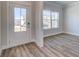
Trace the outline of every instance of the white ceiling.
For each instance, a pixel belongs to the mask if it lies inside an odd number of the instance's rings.
[[[53,3],[51,2],[56,3],[60,5],[66,5],[77,1],[51,1],[49,2]]]

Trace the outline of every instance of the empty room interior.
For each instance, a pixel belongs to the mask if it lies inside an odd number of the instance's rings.
[[[3,57],[79,57],[79,25],[79,1],[0,1],[0,56]]]

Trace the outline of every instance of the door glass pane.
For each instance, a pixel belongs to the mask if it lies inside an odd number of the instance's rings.
[[[14,32],[19,32],[26,31],[26,8],[19,8],[15,7],[14,10]]]
[[[26,31],[26,9],[21,9],[21,31]]]
[[[14,32],[19,32],[20,30],[20,8],[14,8]]]

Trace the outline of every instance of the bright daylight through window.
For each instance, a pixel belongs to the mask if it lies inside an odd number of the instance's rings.
[[[26,9],[24,8],[19,8],[15,7],[14,10],[14,32],[19,32],[26,31]]]
[[[55,12],[48,10],[43,10],[43,29],[47,29],[58,28],[59,26],[59,21],[58,23],[59,19],[59,12]]]

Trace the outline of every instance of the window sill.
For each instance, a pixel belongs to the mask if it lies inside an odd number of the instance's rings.
[[[58,29],[59,27],[55,28],[47,29],[43,29],[43,30],[47,30]]]

